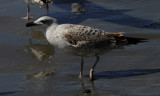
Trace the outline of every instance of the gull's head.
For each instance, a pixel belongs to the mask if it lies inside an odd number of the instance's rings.
[[[57,20],[54,18],[47,16],[43,16],[39,18],[36,20],[37,21],[27,23],[26,26],[26,27],[37,26],[47,27],[53,24],[57,24]]]

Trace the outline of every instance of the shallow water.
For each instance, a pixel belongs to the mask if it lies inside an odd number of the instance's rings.
[[[148,38],[149,42],[140,43],[135,46],[126,46],[120,49],[112,50],[100,56],[100,60],[95,70],[95,80],[92,82],[88,80],[89,69],[90,69],[96,58],[94,57],[85,58],[84,73],[83,79],[79,79],[78,77],[80,69],[80,59],[79,57],[66,54],[60,50],[48,44],[42,32],[34,28],[26,28],[25,25],[27,21],[20,18],[26,15],[26,5],[23,0],[2,0],[0,6],[0,51],[0,96],[160,96],[160,56],[160,26],[159,19],[160,21],[159,5],[160,1],[148,0],[87,0],[89,1],[81,0],[77,0],[76,3],[81,3],[83,6],[82,10],[77,14],[71,12],[71,6],[76,0],[54,0],[55,4],[50,6],[50,10],[49,15],[58,19],[60,24],[65,23],[81,24],[98,28],[111,32],[117,31],[121,31],[125,32],[125,35],[135,37]],[[45,8],[40,8],[37,6],[31,6],[31,15],[35,17],[35,19],[46,14]],[[84,90],[91,90],[91,93],[85,94]]]

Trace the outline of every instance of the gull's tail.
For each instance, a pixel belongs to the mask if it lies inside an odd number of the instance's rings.
[[[147,42],[148,42],[148,39],[144,38],[139,38],[129,37],[125,37],[127,41],[127,45],[137,45],[138,43]]]
[[[148,39],[144,38],[140,38],[130,37],[125,37],[123,34],[123,32],[114,32],[110,33],[106,33],[112,36],[116,39],[116,44],[119,45],[137,45],[138,43],[147,42],[148,42]]]

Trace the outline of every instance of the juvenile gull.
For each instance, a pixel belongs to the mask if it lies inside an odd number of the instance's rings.
[[[139,42],[143,42],[144,39],[127,37],[123,36],[123,32],[106,32],[102,30],[94,28],[88,26],[69,24],[64,24],[58,25],[57,20],[54,18],[47,16],[43,16],[36,20],[37,21],[31,22],[26,24],[26,27],[35,26],[40,26],[46,28],[46,34],[45,32],[46,37],[50,44],[56,46],[60,49],[61,49],[70,54],[80,56],[81,58],[81,66],[80,73],[79,77],[81,78],[82,77],[83,65],[84,64],[83,57],[94,56],[96,56],[96,60],[94,64],[90,70],[90,80],[93,80],[93,75],[94,69],[99,60],[99,54],[104,53],[104,51],[107,51],[115,48],[119,48],[125,45],[133,44],[134,45],[138,43]]]
[[[29,17],[30,8],[29,7],[30,3],[32,5],[45,6],[46,6],[47,12],[47,16],[48,14],[48,10],[49,8],[48,3],[52,3],[52,0],[24,0],[27,4],[27,16],[23,18],[28,20],[33,18],[34,17]]]

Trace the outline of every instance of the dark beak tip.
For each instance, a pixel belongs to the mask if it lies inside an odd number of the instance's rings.
[[[37,25],[33,22],[30,22],[26,24],[26,27],[29,27]]]
[[[30,27],[30,26],[27,22],[26,27]]]

